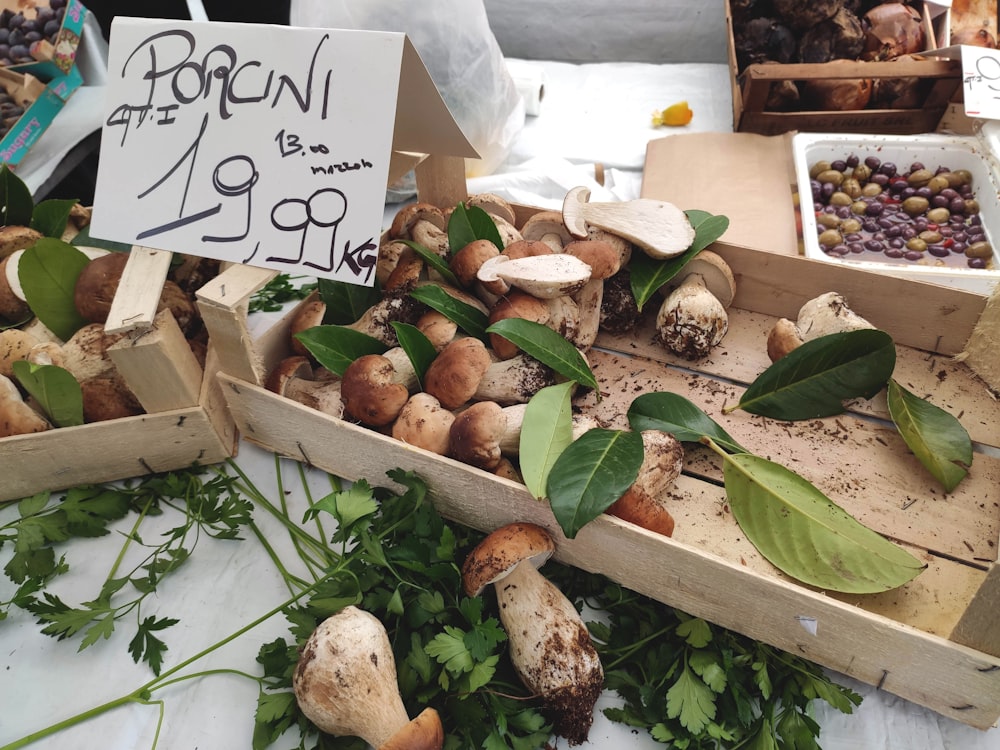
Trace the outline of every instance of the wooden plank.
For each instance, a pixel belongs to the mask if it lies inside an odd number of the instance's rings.
[[[109,313],[105,328],[106,333],[117,333],[151,326],[155,317],[163,286],[168,274],[172,257],[172,252],[137,246],[131,250]]]
[[[540,523],[557,536],[557,558],[576,567],[602,574],[648,596],[845,673],[971,725],[987,728],[1000,713],[1000,661],[937,637],[769,575],[760,574],[692,546],[648,532],[605,515],[585,527],[572,541],[562,536],[546,505],[533,499],[521,485],[429,453],[284,399],[263,389],[222,375],[224,390],[244,437],[266,448],[353,480],[363,477],[378,485],[392,486],[384,472],[396,467],[416,472],[429,483],[433,501],[443,515],[485,532],[516,520]],[[817,625],[813,636],[801,624],[804,617]]]
[[[990,568],[986,581],[980,586],[976,595],[964,610],[962,617],[950,636],[951,640],[995,656],[1000,656],[1000,630],[997,626],[997,613],[1000,609],[1000,565],[995,565]]]
[[[119,340],[108,349],[108,354],[136,397],[147,413],[155,413],[198,405],[204,373],[171,311],[166,309],[157,314],[148,330],[139,330]]]
[[[187,467],[195,463],[212,464],[231,456],[232,444],[221,441],[201,408],[195,407],[150,415],[144,415],[74,427],[65,427],[41,433],[4,438],[0,443],[0,465],[14,467],[14,471],[5,473],[4,481],[0,483],[0,500],[14,500],[43,491],[63,489],[84,484],[110,481]]]
[[[963,361],[974,371],[996,392],[1000,392],[1000,287],[998,287],[990,297],[978,323],[972,333],[963,352],[958,356]]]
[[[415,169],[417,190],[421,200],[436,206],[450,208],[465,200],[468,196],[465,175],[465,159],[461,157],[432,155],[418,164]]]

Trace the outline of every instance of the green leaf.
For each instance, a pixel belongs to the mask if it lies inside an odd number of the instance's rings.
[[[891,378],[888,384],[888,406],[891,417],[907,445],[922,464],[942,485],[946,492],[952,492],[967,474],[973,460],[973,448],[969,434],[957,419],[952,414],[913,394]]]
[[[563,377],[598,391],[598,384],[592,370],[577,348],[555,331],[541,324],[518,318],[510,318],[498,321],[487,328],[487,333],[495,333],[507,339],[516,345],[525,353],[546,365]]]
[[[71,244],[80,247],[90,247],[108,250],[114,252],[130,252],[132,246],[131,244],[97,238],[90,236],[90,225],[86,225],[71,239]]]
[[[7,226],[29,226],[34,208],[34,201],[30,190],[24,182],[10,170],[5,162],[0,169],[0,206],[3,210],[0,214],[0,224]]]
[[[694,734],[701,733],[716,714],[715,694],[689,667],[685,666],[677,680],[667,692],[667,717],[679,719],[681,725]]]
[[[446,262],[439,255],[417,242],[405,239],[395,240],[401,242],[414,250],[421,259],[429,266],[442,276],[442,278],[450,284],[456,287],[460,287],[458,280]]]
[[[44,238],[23,253],[18,264],[18,275],[28,305],[41,322],[60,338],[66,340],[88,322],[77,312],[74,302],[74,291],[77,278],[82,270],[89,262],[87,256],[71,245],[56,239]]]
[[[639,311],[663,285],[667,283],[697,254],[721,237],[728,228],[729,222],[727,217],[698,210],[689,210],[685,212],[695,231],[695,237],[690,248],[680,255],[666,260],[656,260],[641,252],[634,253],[629,265],[630,283]]]
[[[446,626],[443,632],[436,635],[425,647],[427,654],[443,665],[450,672],[457,675],[471,670],[474,666],[474,662],[465,644],[465,633],[460,629],[453,626]]]
[[[594,428],[569,444],[556,461],[549,475],[547,491],[553,513],[565,535],[572,540],[583,526],[601,514],[621,496],[635,480],[643,460],[643,445],[641,435],[635,432]]]
[[[39,365],[23,360],[12,363],[14,375],[23,388],[39,403],[43,411],[52,423],[59,427],[80,425],[84,424],[81,387],[78,380],[68,371],[55,365]]]
[[[476,240],[483,239],[489,240],[495,244],[499,250],[504,250],[503,242],[495,223],[486,211],[476,206],[468,207],[463,203],[459,203],[451,213],[448,224],[449,247],[452,254],[456,253],[468,244]]]
[[[347,325],[355,322],[361,318],[366,311],[380,300],[381,294],[379,290],[373,287],[327,279],[319,279],[317,285],[319,296],[326,306],[326,310],[324,314],[324,323],[335,325]]]
[[[452,296],[439,286],[432,284],[424,284],[410,291],[410,296],[442,314],[454,323],[469,335],[485,341],[488,318],[481,310]]]
[[[726,408],[726,412],[741,408],[748,412],[776,419],[791,421],[832,416],[844,412],[843,400],[854,398],[871,398],[885,386],[895,366],[895,347],[888,333],[874,329],[865,329],[827,335],[804,343],[768,367],[748,388],[737,405]]]
[[[725,488],[733,514],[741,529],[764,557],[791,577],[818,588],[848,593],[875,593],[895,588],[913,579],[925,566],[911,554],[860,523],[803,478],[779,464],[748,454],[725,456],[724,471]]]
[[[352,362],[363,355],[384,353],[388,348],[384,343],[368,335],[340,325],[323,325],[310,327],[294,335],[315,358],[319,364],[340,377]]]
[[[418,381],[422,384],[426,371],[437,355],[437,351],[426,335],[416,327],[410,324],[395,321],[390,323],[395,331],[399,345],[403,349],[414,368]]]
[[[75,199],[50,199],[38,203],[34,208],[31,218],[30,226],[45,236],[58,239],[63,235],[68,222],[71,209],[79,202]]]
[[[702,442],[702,437],[709,437],[718,445],[731,453],[747,453],[727,432],[696,405],[681,395],[668,392],[654,392],[640,395],[632,401],[628,413],[628,418],[631,428],[638,432],[646,430],[659,430],[673,434],[676,439],[682,442]]]
[[[553,465],[567,446],[572,442],[572,421],[571,398],[574,385],[573,380],[560,384],[546,387],[538,391],[528,402],[523,419],[519,443],[520,469],[525,484],[532,495],[539,499],[545,498],[548,477]]]

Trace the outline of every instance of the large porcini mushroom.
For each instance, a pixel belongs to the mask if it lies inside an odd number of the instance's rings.
[[[32,347],[40,342],[33,334],[17,328],[0,329],[0,375],[13,378],[13,363],[22,360],[26,360]]]
[[[51,428],[51,424],[40,414],[24,401],[17,386],[11,378],[0,374],[0,438],[45,431]]]
[[[479,596],[488,585],[493,584],[497,598],[500,618],[508,635],[510,656],[515,669],[527,688],[541,698],[543,711],[553,723],[555,733],[566,738],[572,746],[587,741],[593,718],[594,706],[603,689],[603,668],[586,626],[573,603],[537,570],[555,551],[555,542],[545,528],[529,523],[515,523],[500,528],[489,535],[469,553],[462,566],[463,586],[467,596]]]
[[[341,384],[341,396],[343,400],[345,414],[369,426],[380,427],[391,424],[397,417],[409,398],[410,393],[406,386],[397,381],[395,366],[391,360],[381,355],[372,354],[358,357],[344,371]]]
[[[503,405],[527,403],[540,389],[556,384],[556,375],[552,369],[538,360],[526,354],[518,354],[513,357],[490,364],[480,379],[471,398],[482,401],[495,401]]]
[[[728,318],[727,309],[735,296],[735,280],[729,267],[721,257],[710,251],[702,251],[688,262],[671,281],[675,286],[660,307],[656,320],[657,338],[667,349],[688,360],[696,360],[707,356],[712,348],[720,343],[728,330]]]
[[[425,391],[437,398],[443,407],[450,410],[459,408],[471,399],[492,361],[489,351],[481,340],[471,336],[457,339],[446,346],[431,363],[424,375],[423,383]]]
[[[550,253],[548,254],[513,259],[508,255],[500,254],[483,262],[477,273],[477,278],[493,290],[489,285],[501,281],[511,287],[515,287],[540,299],[549,299],[572,294],[584,286],[591,276],[590,267],[583,261],[576,257],[563,253]]]
[[[565,246],[564,253],[578,258],[587,264],[591,271],[591,277],[582,288],[572,295],[577,305],[579,317],[579,324],[572,341],[579,349],[588,350],[595,341],[599,331],[604,288],[604,282],[620,270],[622,255],[609,241],[587,239],[571,242]]]
[[[480,401],[474,403],[456,415],[455,419],[449,430],[449,442],[448,455],[457,460],[482,469],[493,470],[500,464],[502,454],[500,445],[507,427],[507,419],[503,407],[493,401]]]
[[[573,237],[566,228],[563,222],[561,213],[557,211],[540,211],[531,215],[521,226],[521,233],[524,240],[531,242],[542,242],[546,244],[555,252],[561,252],[564,246],[573,241]]]
[[[666,536],[672,536],[675,520],[663,502],[682,472],[684,456],[683,446],[672,434],[657,430],[643,430],[641,434],[644,450],[644,458],[634,482],[624,494],[607,509],[607,513]]]
[[[402,442],[430,451],[439,455],[447,455],[449,447],[450,429],[456,416],[444,407],[433,395],[421,391],[412,395],[400,412],[392,428],[392,436]]]
[[[499,298],[491,309],[488,321],[490,325],[506,319],[522,319],[541,324],[546,326],[550,318],[549,306],[545,302],[525,292],[513,290],[508,294]],[[517,355],[520,349],[517,345],[497,333],[489,333],[490,345],[496,355],[502,359],[508,359]]]
[[[827,292],[805,303],[798,312],[797,320],[793,322],[785,318],[780,318],[770,332],[767,341],[767,350],[770,360],[776,361],[805,342],[827,335],[849,331],[876,328],[871,323],[851,309],[843,296],[836,292]]]
[[[320,730],[332,736],[358,736],[377,750],[440,750],[445,739],[438,712],[428,707],[411,721],[400,696],[394,656],[385,628],[376,617],[354,606],[348,606],[319,624],[304,645],[292,679],[293,690],[299,707],[305,716]]]
[[[329,415],[339,418],[343,416],[344,411],[340,380],[333,377],[318,378],[308,358],[301,355],[293,355],[283,359],[270,373],[265,385],[268,390]]]
[[[21,251],[16,251],[0,260],[0,318],[13,322],[20,322],[28,318],[31,314],[30,308],[25,300],[18,276],[17,262]]]

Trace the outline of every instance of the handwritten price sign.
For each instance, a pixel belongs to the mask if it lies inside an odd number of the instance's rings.
[[[971,117],[990,119],[1000,119],[1000,51],[984,48],[964,45],[960,47],[963,71],[963,89],[965,113]]]
[[[95,237],[361,284],[373,283],[394,127],[405,38],[403,34],[117,18],[111,36],[108,95],[91,232]]]

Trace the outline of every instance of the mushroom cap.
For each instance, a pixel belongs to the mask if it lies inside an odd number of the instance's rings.
[[[455,418],[454,414],[443,407],[437,398],[426,392],[418,392],[411,396],[400,412],[392,428],[392,436],[404,443],[430,451],[439,455],[446,455],[449,447],[450,430]]]
[[[418,221],[428,221],[444,231],[446,224],[444,214],[440,208],[429,203],[417,202],[403,207],[396,214],[390,226],[389,235],[392,239],[409,238],[412,227]]]
[[[84,423],[92,423],[112,420],[144,414],[143,408],[122,377],[115,372],[93,377],[80,382]]]
[[[553,254],[555,252],[551,246],[543,241],[522,239],[514,242],[506,246],[503,251],[504,255],[511,259],[515,259]]]
[[[439,714],[434,708],[427,707],[419,715],[400,729],[383,744],[379,746],[376,750],[440,750],[444,742],[444,733]]]
[[[0,331],[0,376],[13,377],[13,362],[21,360],[26,360],[32,347],[40,342],[34,335],[19,328],[7,328]]]
[[[461,284],[467,288],[472,288],[477,280],[476,275],[481,265],[487,260],[500,254],[500,250],[491,240],[479,239],[469,243],[456,252],[452,257],[449,263],[449,267]]]
[[[437,398],[443,407],[450,410],[458,408],[471,399],[479,383],[492,361],[489,351],[481,340],[471,336],[454,340],[445,347],[432,362],[425,373],[423,385],[426,392]]]
[[[502,254],[483,262],[477,273],[477,278],[488,286],[499,280],[541,299],[550,299],[572,294],[584,286],[591,276],[591,269],[586,263],[575,256],[563,253],[552,253],[548,254],[514,259]]]
[[[409,398],[409,392],[405,386],[393,381],[395,370],[392,361],[380,355],[362,355],[356,359],[345,369],[341,386],[341,395],[346,413],[365,424],[378,427],[388,425],[394,421]]]
[[[305,346],[297,339],[296,334],[322,324],[326,311],[326,303],[317,296],[302,302],[294,312],[289,326],[290,345],[293,353],[304,356],[311,356]]]
[[[462,565],[463,588],[467,596],[479,596],[486,586],[501,580],[520,563],[527,562],[539,569],[555,552],[554,538],[542,527],[532,523],[516,522],[499,528],[483,539],[467,556]]]
[[[560,211],[539,211],[528,218],[521,227],[522,238],[527,241],[543,241],[555,250],[561,248],[573,241],[573,237],[566,228]]]
[[[843,296],[836,292],[826,292],[806,302],[800,309],[797,317],[796,326],[803,341],[808,341],[826,335],[854,330],[875,328],[872,324],[852,310]]]
[[[687,262],[681,270],[664,286],[663,291],[675,289],[691,276],[699,276],[703,284],[719,301],[726,309],[730,307],[735,296],[736,288],[735,279],[731,269],[722,257],[709,250],[703,250]]]
[[[112,304],[122,275],[130,255],[124,252],[111,252],[92,260],[83,267],[77,278],[74,290],[74,306],[81,316],[89,322],[106,322]]]
[[[307,357],[300,355],[293,355],[282,359],[269,374],[265,384],[266,389],[280,395],[284,394],[289,383],[295,379],[301,379],[312,380],[314,376],[312,365]]]
[[[499,218],[509,224],[515,224],[516,216],[512,206],[507,200],[493,193],[480,193],[469,196],[466,201],[466,206],[474,206],[480,208],[492,217]]]
[[[17,251],[31,247],[35,242],[43,237],[42,233],[30,227],[12,224],[0,227],[0,259],[5,258]]]
[[[799,346],[804,343],[794,322],[785,318],[780,318],[768,334],[767,343],[767,353],[771,361],[775,362]]]
[[[500,462],[502,455],[500,444],[505,435],[507,420],[503,407],[493,401],[480,401],[472,404],[457,415],[449,431],[449,446],[448,455],[457,460],[482,469],[493,470]]]
[[[664,504],[664,500],[673,487],[683,468],[684,452],[682,444],[670,433],[658,430],[645,430],[641,432],[644,448],[644,457],[636,479],[628,490],[606,510],[609,514],[666,536],[671,536],[674,528],[674,519]]]
[[[550,317],[550,311],[546,303],[525,292],[514,290],[507,295],[500,298],[490,311],[489,320],[490,325],[504,319],[519,318],[546,325]],[[491,348],[500,359],[510,359],[517,355],[520,350],[517,345],[500,335],[491,332],[490,337]]]
[[[47,420],[33,409],[22,399],[21,394],[13,380],[5,376],[0,375],[0,438],[43,431],[48,430],[51,426]]]
[[[420,332],[424,334],[438,353],[457,336],[458,330],[457,324],[445,315],[435,310],[429,310],[416,321],[415,326]]]
[[[609,242],[601,240],[577,240],[568,244],[564,247],[563,252],[578,258],[588,265],[591,270],[591,280],[604,280],[616,274],[621,269],[621,253]]]

